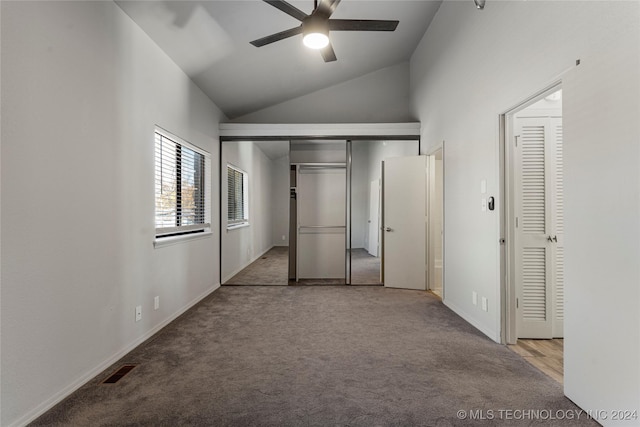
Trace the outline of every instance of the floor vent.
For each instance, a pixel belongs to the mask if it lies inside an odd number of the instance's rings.
[[[104,384],[111,384],[116,383],[126,375],[138,365],[124,365],[121,367],[111,375],[102,382]]]

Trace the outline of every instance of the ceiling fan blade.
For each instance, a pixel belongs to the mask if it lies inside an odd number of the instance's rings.
[[[283,0],[262,0],[275,7],[285,13],[295,18],[300,21],[302,21],[309,16],[303,12],[292,5]]]
[[[323,58],[325,62],[332,62],[337,60],[337,58],[334,51],[332,46],[330,42],[326,47],[321,50],[321,53]]]
[[[302,33],[302,26],[297,27],[293,28],[277,33],[249,42],[253,45],[257,47],[261,47],[268,44],[291,37]]]
[[[320,16],[327,19],[332,15],[340,2],[340,0],[320,0],[319,4],[312,14],[312,15],[316,16]]]
[[[329,29],[333,31],[394,31],[400,21],[394,20],[355,20],[329,19]]]

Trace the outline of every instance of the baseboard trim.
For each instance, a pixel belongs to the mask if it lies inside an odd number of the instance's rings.
[[[265,254],[269,251],[275,247],[275,245],[273,245],[262,252],[243,265],[234,270],[234,271],[221,279],[223,284],[232,278],[241,271],[247,267]]]
[[[97,366],[79,377],[54,395],[29,412],[10,424],[9,427],[22,427],[32,422],[45,413],[113,364],[157,333],[192,307],[215,291],[220,288],[220,284],[215,284],[204,292],[186,304],[169,317],[135,340],[102,362]]]
[[[463,310],[454,304],[453,304],[448,301],[443,299],[443,304],[454,312],[489,338],[499,344],[501,343],[500,334],[493,330],[489,329],[484,326],[480,324],[471,316]]]

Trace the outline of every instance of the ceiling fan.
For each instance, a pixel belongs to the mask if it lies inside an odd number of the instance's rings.
[[[341,19],[329,19],[341,0],[334,0],[314,0],[314,11],[309,15],[283,0],[262,0],[301,22],[299,26],[252,41],[252,45],[259,47],[303,33],[303,43],[308,47],[319,50],[325,62],[336,61],[336,56],[329,38],[329,31],[394,31],[400,21],[395,20],[363,20]]]

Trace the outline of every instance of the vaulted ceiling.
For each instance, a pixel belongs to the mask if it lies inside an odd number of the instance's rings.
[[[209,1],[125,1],[116,2],[230,118],[235,118],[408,60],[422,37],[440,5],[441,0],[342,0],[331,18],[342,19],[371,19],[396,20],[400,22],[395,32],[373,32],[333,31],[330,36],[338,61],[325,63],[319,52],[303,47],[301,34],[257,49],[250,41],[297,26],[300,22],[261,0]],[[307,14],[312,12],[314,5],[312,0],[289,2]]]

